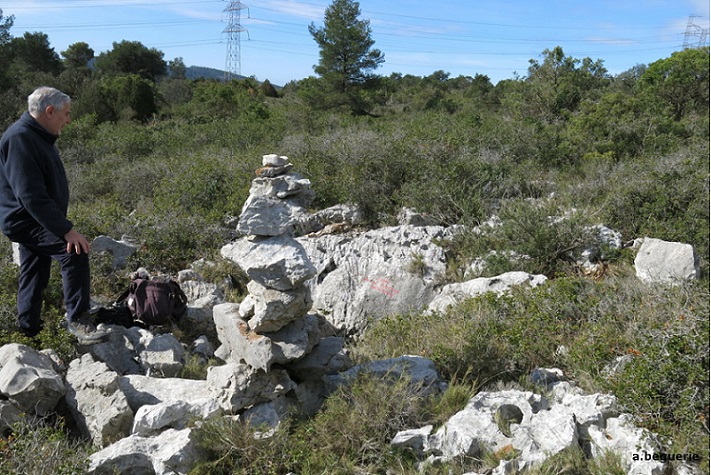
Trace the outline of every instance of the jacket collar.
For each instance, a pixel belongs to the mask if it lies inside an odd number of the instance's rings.
[[[29,112],[24,112],[21,117],[21,121],[38,134],[44,140],[50,144],[54,144],[59,136],[50,133],[35,120]]]

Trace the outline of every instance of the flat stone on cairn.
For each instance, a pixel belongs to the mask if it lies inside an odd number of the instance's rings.
[[[279,156],[276,154],[263,155],[262,163],[263,167],[256,170],[256,175],[262,177],[273,177],[285,173],[294,166],[290,163],[288,157],[284,156]]]

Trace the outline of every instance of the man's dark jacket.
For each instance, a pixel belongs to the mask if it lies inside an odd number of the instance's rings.
[[[72,229],[73,225],[67,218],[69,191],[65,169],[55,146],[56,136],[47,131],[26,111],[20,119],[7,129],[0,140],[0,231],[7,235],[32,227],[41,226],[60,238]]]

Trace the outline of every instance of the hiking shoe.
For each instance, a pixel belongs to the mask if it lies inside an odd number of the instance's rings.
[[[103,329],[98,329],[94,323],[84,316],[81,316],[76,320],[67,323],[67,331],[78,339],[80,344],[91,344],[99,342],[103,340],[108,336],[109,332]]]

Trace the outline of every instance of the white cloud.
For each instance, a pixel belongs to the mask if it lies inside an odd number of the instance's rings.
[[[326,5],[320,6],[313,4],[302,3],[294,0],[268,0],[270,1],[265,1],[263,7],[266,9],[274,10],[282,14],[303,18],[315,21],[323,19]]]

